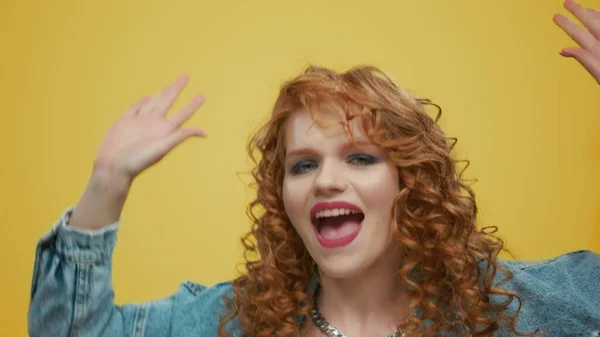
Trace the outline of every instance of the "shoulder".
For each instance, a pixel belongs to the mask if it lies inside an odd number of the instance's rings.
[[[499,261],[500,265],[513,273],[513,278],[508,284],[518,288],[542,287],[536,289],[560,289],[562,293],[566,295],[577,296],[581,295],[600,296],[600,255],[594,252],[586,250],[580,250],[559,255],[549,259],[536,261],[514,260],[503,260]]]
[[[233,290],[233,286],[231,282],[222,282],[211,286],[207,286],[190,281],[186,281],[181,283],[175,296],[176,308],[180,309],[183,320],[186,316],[201,317],[215,317],[225,313],[227,310],[225,299],[233,299],[235,295]]]
[[[208,286],[190,281],[185,281],[180,284],[176,294],[179,296],[181,301],[185,302],[190,301],[194,302],[201,299],[210,303],[217,302],[224,296],[232,298],[233,294],[233,287],[230,281],[218,283],[211,286]]]
[[[209,286],[204,285],[190,281],[185,281],[179,285],[176,292],[167,298],[147,304],[148,308],[148,316],[146,320],[146,333],[151,336],[162,335],[158,333],[165,322],[164,318],[169,320],[170,331],[169,336],[193,336],[218,337],[218,327],[221,316],[228,311],[224,298],[234,299],[233,287],[231,282],[224,282]],[[234,336],[238,335],[233,327]],[[227,326],[232,328],[234,322]]]
[[[569,336],[573,335],[592,336],[600,335],[600,255],[591,251],[582,250],[562,254],[549,259],[537,261],[509,260],[499,261],[501,266],[512,272],[514,277],[499,287],[513,291],[520,295],[522,299],[522,310],[519,321],[519,326],[529,332],[538,327],[551,336],[556,335]],[[518,303],[513,303],[515,309]]]

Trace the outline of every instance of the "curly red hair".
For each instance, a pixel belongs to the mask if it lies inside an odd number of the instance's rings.
[[[310,282],[317,276],[312,266],[313,261],[284,211],[282,188],[284,176],[284,124],[291,114],[302,109],[308,110],[316,121],[322,109],[333,107],[344,111],[347,121],[358,117],[370,140],[385,150],[398,169],[401,186],[392,211],[396,222],[395,237],[405,256],[399,274],[408,286],[411,310],[420,312],[398,327],[410,335],[437,335],[442,331],[452,334],[461,334],[466,331],[473,336],[489,336],[498,329],[506,329],[516,333],[516,321],[523,302],[518,294],[499,288],[502,283],[512,278],[512,274],[498,264],[498,254],[503,248],[503,241],[491,232],[476,227],[477,209],[473,191],[463,178],[458,162],[450,154],[456,140],[448,138],[437,124],[442,109],[428,100],[417,98],[400,88],[379,69],[372,67],[357,67],[341,73],[318,67],[309,67],[303,74],[284,84],[275,103],[270,120],[255,134],[248,146],[248,153],[257,166],[252,172],[257,186],[257,198],[248,206],[248,214],[253,222],[252,230],[241,239],[246,251],[246,273],[233,281],[234,298],[228,300],[229,311],[220,319],[219,332],[221,337],[230,335],[225,326],[235,319],[245,335],[259,337],[275,336],[296,337],[301,331],[300,323],[309,316],[313,301],[308,291]],[[429,105],[438,108],[437,118],[431,118],[425,110]],[[509,313],[508,306],[515,298],[518,302],[517,309]],[[507,299],[498,303],[489,298],[495,295]],[[507,277],[498,282],[499,272]],[[252,260],[248,253],[261,256]]]

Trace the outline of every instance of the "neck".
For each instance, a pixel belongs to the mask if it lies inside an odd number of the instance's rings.
[[[399,265],[398,257],[393,259],[380,260],[356,277],[351,278],[337,279],[324,275],[321,279],[321,289],[318,295],[319,309],[326,320],[345,334],[351,336],[385,336],[396,329],[397,324],[401,322],[406,317],[404,292],[403,282],[396,276]],[[385,256],[398,256],[398,254],[385,254]]]

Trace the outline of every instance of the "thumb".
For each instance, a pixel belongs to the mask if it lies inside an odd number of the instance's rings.
[[[594,78],[600,84],[600,64],[594,57],[591,52],[581,48],[570,47],[562,50],[560,54],[565,57],[571,57],[577,60]]]

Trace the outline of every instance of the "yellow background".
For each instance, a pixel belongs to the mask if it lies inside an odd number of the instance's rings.
[[[0,320],[1,336],[24,336],[35,243],[52,226],[66,206],[76,203],[87,182],[95,152],[104,132],[125,108],[145,94],[152,94],[184,72],[193,77],[176,108],[201,91],[207,98],[206,104],[188,124],[206,129],[208,139],[188,141],[163,161],[138,178],[126,206],[115,255],[114,280],[118,303],[158,298],[172,293],[180,282],[187,279],[209,284],[233,277],[242,252],[237,238],[249,228],[244,207],[252,196],[246,171],[250,165],[244,152],[247,139],[268,114],[280,83],[301,71],[309,62],[341,70],[357,64],[374,64],[388,71],[401,85],[440,104],[445,111],[441,123],[450,136],[458,136],[457,157],[472,160],[467,176],[475,179],[482,225],[497,225],[517,259],[540,259],[577,249],[600,249],[598,189],[600,185],[598,141],[600,96],[597,84],[574,60],[560,58],[559,50],[574,43],[550,20],[554,12],[565,12],[559,0],[505,1],[455,0],[375,1],[231,1],[28,1],[4,0],[0,3],[1,71],[1,231],[0,253],[2,266]]]

